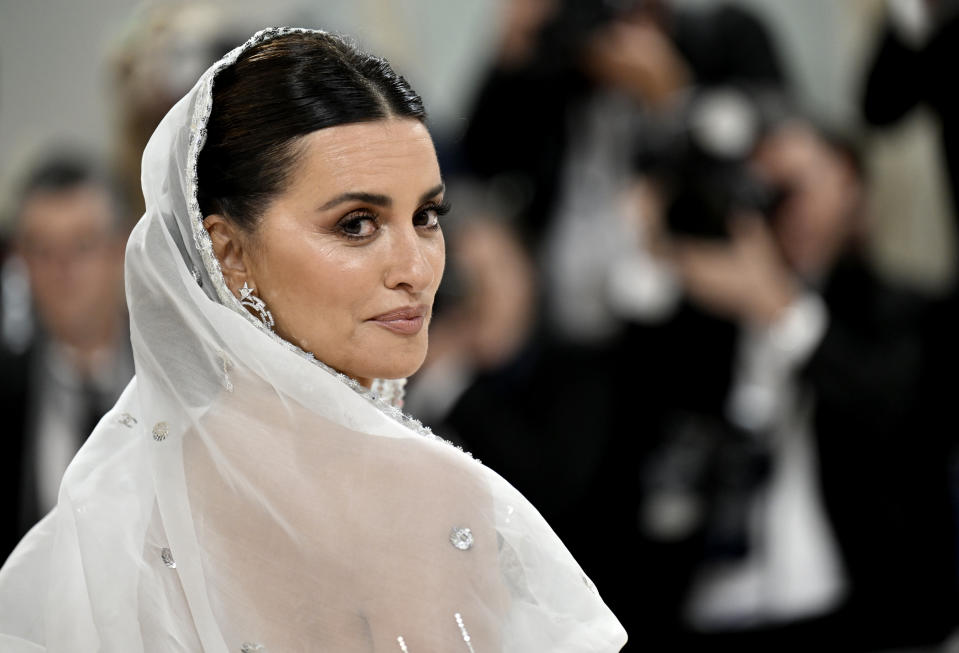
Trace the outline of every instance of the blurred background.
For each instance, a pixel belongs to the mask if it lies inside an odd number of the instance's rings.
[[[428,363],[409,383],[406,410],[461,444],[527,494],[563,538],[631,635],[628,650],[749,650],[959,651],[952,635],[959,624],[955,392],[957,301],[955,289],[959,112],[950,80],[959,45],[959,0],[373,0],[178,2],[0,0],[0,403],[6,412],[0,511],[0,559],[53,504],[62,471],[98,419],[111,406],[133,372],[122,293],[122,256],[126,235],[142,212],[138,160],[160,118],[210,64],[261,26],[288,24],[342,31],[391,61],[424,97],[454,211],[444,224],[450,261],[435,311]]]

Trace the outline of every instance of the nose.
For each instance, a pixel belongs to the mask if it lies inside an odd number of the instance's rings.
[[[413,224],[394,231],[390,240],[389,260],[386,270],[385,283],[388,288],[405,290],[410,293],[417,294],[425,291],[432,286],[438,273],[433,264],[434,252],[437,244],[419,234]]]

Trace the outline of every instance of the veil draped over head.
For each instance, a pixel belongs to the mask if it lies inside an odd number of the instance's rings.
[[[7,652],[60,651],[359,652],[610,652],[620,650],[626,635],[572,557],[535,509],[501,477],[435,436],[392,405],[262,328],[225,286],[197,202],[197,158],[204,141],[216,75],[249,47],[297,29],[263,30],[212,67],[162,121],[145,150],[142,181],[147,211],[132,233],[127,249],[126,280],[136,377],[94,431],[65,474],[57,508],[26,536],[0,573],[0,650]]]

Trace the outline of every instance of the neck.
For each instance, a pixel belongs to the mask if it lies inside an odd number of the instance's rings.
[[[373,379],[360,377],[350,377],[354,379],[354,380],[367,389],[372,389]]]

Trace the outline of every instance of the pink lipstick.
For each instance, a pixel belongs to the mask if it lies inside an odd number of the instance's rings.
[[[424,305],[405,307],[382,314],[374,317],[369,320],[395,333],[402,335],[415,335],[422,329],[428,312],[428,307]]]

